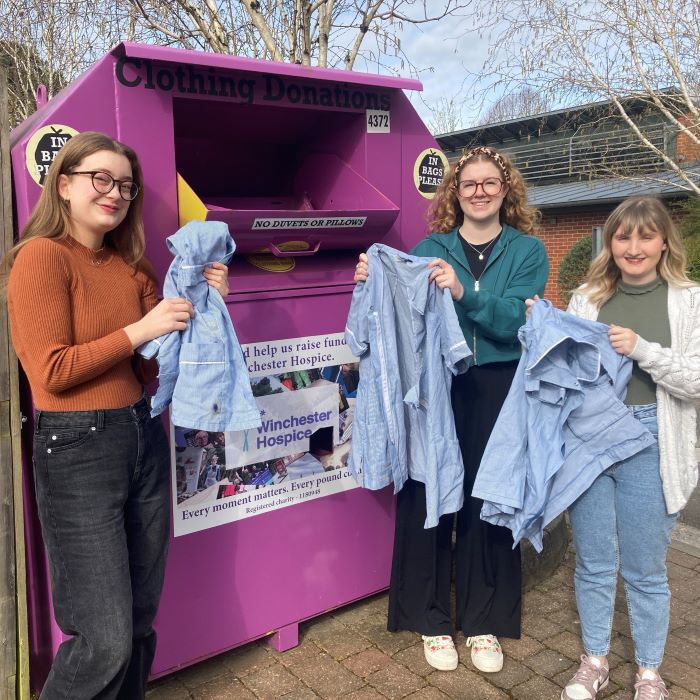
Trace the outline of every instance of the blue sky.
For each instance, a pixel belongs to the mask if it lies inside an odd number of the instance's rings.
[[[412,102],[426,122],[430,120],[430,112],[423,103],[434,104],[441,98],[449,99],[453,97],[465,102],[462,107],[463,127],[472,126],[481,108],[477,101],[469,98],[471,79],[468,75],[468,70],[478,71],[486,57],[487,43],[471,30],[471,23],[465,18],[449,18],[433,24],[406,27],[402,36],[402,43],[405,53],[420,72],[419,78],[425,87],[422,93],[413,97]]]
[[[403,51],[418,72],[418,76],[406,66],[401,68],[398,60],[391,57],[381,56],[385,66],[378,72],[388,72],[390,67],[406,77],[417,77],[423,84],[423,93],[411,92],[409,97],[426,124],[431,121],[431,113],[427,105],[433,105],[442,98],[449,99],[453,97],[460,102],[462,118],[458,128],[466,128],[477,123],[479,114],[484,110],[483,95],[475,90],[473,78],[468,75],[469,70],[478,73],[486,58],[488,49],[488,37],[481,37],[473,28],[473,18],[463,17],[448,17],[438,22],[422,25],[406,24],[399,34]],[[363,65],[359,57],[355,66],[356,70],[374,72],[378,70],[377,65],[370,62]],[[486,109],[496,99],[491,93],[486,98]]]

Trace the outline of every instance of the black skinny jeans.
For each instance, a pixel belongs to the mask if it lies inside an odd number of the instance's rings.
[[[146,398],[137,403],[120,409],[61,412],[38,411],[35,418],[34,465],[39,516],[49,561],[55,617],[64,634],[72,636],[60,646],[41,694],[41,700],[74,700],[103,699],[138,700],[145,697],[146,683],[155,651],[156,636],[152,626],[162,590],[169,533],[169,445],[160,418],[151,419]]]

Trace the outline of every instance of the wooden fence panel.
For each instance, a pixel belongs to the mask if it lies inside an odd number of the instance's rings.
[[[10,342],[6,305],[3,298],[0,304],[0,697],[29,699],[26,588],[26,580],[21,477],[22,471],[21,454],[18,362]],[[0,258],[13,244],[13,224],[7,81],[6,71],[0,70]]]

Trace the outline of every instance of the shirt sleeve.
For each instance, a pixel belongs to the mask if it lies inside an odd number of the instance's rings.
[[[438,290],[442,321],[441,326],[441,350],[445,365],[453,375],[460,374],[466,371],[471,365],[473,361],[472,353],[467,344],[462,330],[459,324],[451,294],[448,288]]]
[[[101,338],[76,345],[72,330],[71,282],[68,266],[58,245],[47,239],[38,239],[26,245],[19,253],[11,270],[8,286],[8,305],[13,339],[31,384],[37,382],[43,390],[52,393],[59,393],[97,377],[116,364],[132,355],[131,343],[124,329],[117,330]]]
[[[360,357],[369,349],[369,323],[368,319],[369,309],[368,299],[370,294],[370,278],[365,282],[359,282],[353,291],[351,303],[347,323],[345,329],[345,338],[349,348],[355,356]]]
[[[182,337],[182,331],[174,330],[148,342],[138,348],[137,352],[147,359],[151,359],[157,354],[159,386],[152,400],[151,416],[160,415],[171,402],[179,374],[180,352]],[[188,297],[177,285],[177,264],[175,260],[170,266],[164,282],[163,292],[164,298],[176,298],[180,296]]]
[[[548,261],[544,245],[537,239],[531,238],[535,245],[532,250],[528,251],[519,267],[509,282],[503,295],[499,296],[486,290],[476,291],[465,288],[462,298],[457,303],[480,329],[484,336],[503,342],[515,341],[518,329],[525,323],[525,299],[531,298],[536,294],[543,296],[549,269]]]

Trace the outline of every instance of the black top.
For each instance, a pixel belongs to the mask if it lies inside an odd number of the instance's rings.
[[[475,280],[479,280],[488,262],[490,255],[502,233],[502,229],[496,237],[485,243],[477,245],[468,243],[460,234],[459,239],[461,243],[467,259],[470,269]],[[483,259],[478,258],[481,253]]]

